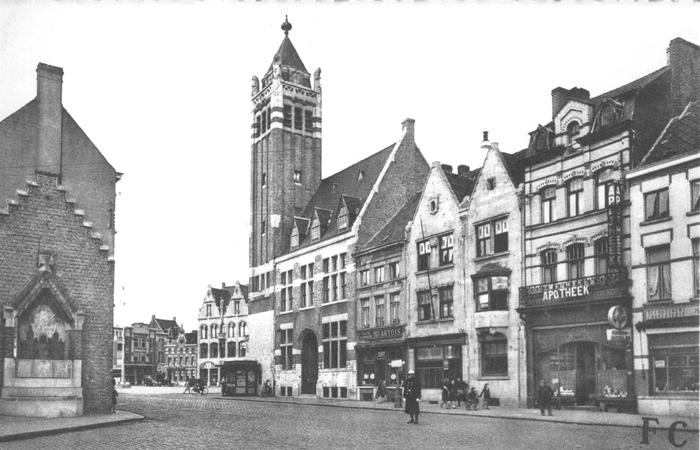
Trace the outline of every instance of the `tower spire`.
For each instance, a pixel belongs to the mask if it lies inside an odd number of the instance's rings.
[[[287,15],[285,15],[285,21],[281,26],[281,28],[284,32],[285,36],[288,36],[289,31],[293,28],[292,27],[291,23],[289,23]]]

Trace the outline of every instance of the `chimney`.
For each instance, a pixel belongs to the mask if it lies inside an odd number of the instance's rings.
[[[466,177],[469,173],[470,171],[470,167],[467,165],[458,165],[457,169],[459,177],[460,176]]]
[[[223,282],[222,281],[221,286],[222,289],[225,288],[225,282]]]
[[[561,110],[568,101],[574,99],[586,101],[590,100],[590,95],[589,91],[583,88],[575,87],[569,90],[561,87],[557,87],[551,91],[552,99],[552,119]]]
[[[453,167],[451,165],[445,164],[440,165],[445,173],[450,173],[450,175],[453,171]]]
[[[675,38],[670,43],[667,52],[671,73],[671,104],[673,116],[680,114],[688,103],[700,98],[700,47],[681,38]]]
[[[488,131],[483,131],[483,139],[480,147],[483,149],[488,150],[490,149],[490,143],[488,137]]]
[[[61,68],[39,63],[37,67],[37,96],[39,111],[38,150],[38,171],[59,175],[61,175],[61,152],[62,130],[62,84],[63,72]]]
[[[414,134],[415,128],[415,120],[410,118],[406,118],[402,123],[402,130],[405,134],[404,140],[412,142],[416,141],[415,140]]]

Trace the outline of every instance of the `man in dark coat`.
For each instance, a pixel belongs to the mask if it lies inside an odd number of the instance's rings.
[[[403,396],[406,400],[405,412],[410,415],[410,420],[406,423],[411,423],[418,424],[418,417],[420,412],[419,405],[421,394],[421,388],[420,381],[415,377],[415,373],[413,370],[409,370],[408,377],[404,383],[403,388]]]
[[[545,380],[541,380],[540,385],[538,389],[538,401],[540,410],[543,417],[545,413],[546,408],[549,416],[552,416],[552,410],[551,403],[553,395],[553,391],[549,385],[547,384]]]

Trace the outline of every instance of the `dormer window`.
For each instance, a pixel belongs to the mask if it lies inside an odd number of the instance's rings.
[[[291,248],[295,248],[299,246],[299,237],[298,228],[294,227],[291,234],[290,240],[290,244]]]
[[[319,218],[315,218],[312,223],[311,232],[311,236],[312,240],[316,240],[320,239],[320,223],[318,219]]]
[[[573,145],[580,132],[580,125],[577,121],[573,121],[568,124],[567,129],[567,145]]]
[[[301,170],[294,170],[293,178],[293,182],[296,184],[302,184],[301,177],[302,179],[302,174]]]
[[[348,211],[345,205],[343,205],[340,209],[338,215],[338,227],[340,230],[344,229],[348,227]]]

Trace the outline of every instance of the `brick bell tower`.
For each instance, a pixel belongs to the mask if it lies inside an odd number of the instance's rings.
[[[252,81],[251,211],[250,258],[251,277],[269,270],[267,263],[289,249],[289,241],[295,215],[300,216],[321,182],[321,100],[320,69],[316,69],[312,79],[288,36],[292,26],[286,18],[281,27],[285,36],[261,82],[255,75]]]

